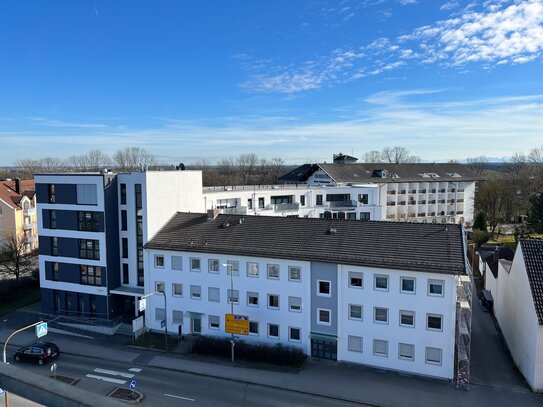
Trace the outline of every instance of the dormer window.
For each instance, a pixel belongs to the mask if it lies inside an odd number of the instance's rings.
[[[427,173],[419,173],[419,177],[420,176],[423,178],[430,178],[430,175]]]
[[[455,172],[453,173],[447,173],[447,175],[454,178],[458,178],[462,176]]]

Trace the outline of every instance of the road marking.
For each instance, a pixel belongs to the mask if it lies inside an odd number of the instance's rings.
[[[166,396],[170,397],[194,402],[195,400],[195,399],[183,397],[165,393],[164,396]]]
[[[127,369],[130,371],[135,373],[139,373],[143,370],[140,368],[129,368],[131,369]]]
[[[124,380],[116,379],[107,377],[89,374],[87,374],[86,377],[113,383],[120,384],[124,384],[127,382]]]
[[[114,376],[120,376],[126,378],[133,378],[134,376],[134,374],[126,373],[110,370],[98,368],[96,368],[95,367],[94,372],[98,373],[111,375]]]

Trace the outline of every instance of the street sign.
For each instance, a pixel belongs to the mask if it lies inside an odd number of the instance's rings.
[[[226,333],[236,334],[243,335],[249,335],[249,317],[244,315],[230,314],[226,314],[226,330],[225,328]]]
[[[166,325],[166,320],[161,320],[161,328],[164,328]]]
[[[46,335],[47,335],[48,330],[46,321],[45,323],[44,321],[43,323],[36,325],[36,334],[37,338],[40,338]]]
[[[145,298],[138,300],[138,308],[139,312],[143,312],[146,308],[146,298]]]
[[[131,380],[130,386],[130,390],[135,390],[136,385],[136,381],[134,379],[132,382]]]
[[[1,388],[0,389],[0,396],[4,395],[5,391]]]

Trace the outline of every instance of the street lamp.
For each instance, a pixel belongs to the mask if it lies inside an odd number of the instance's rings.
[[[164,303],[165,317],[164,321],[165,323],[164,327],[165,339],[165,350],[169,349],[168,348],[168,344],[167,319],[167,304],[165,290],[163,291],[156,291],[145,295],[140,298],[143,299],[156,294],[162,294],[164,297]]]
[[[223,263],[223,266],[227,268],[227,273],[231,274],[230,275],[230,294],[229,298],[231,306],[231,312],[232,318],[234,313],[233,306],[234,308],[233,297],[233,291],[234,293],[233,286],[233,264],[229,263]],[[234,338],[234,333],[231,333],[231,358],[232,364],[234,361],[234,349],[235,345]]]

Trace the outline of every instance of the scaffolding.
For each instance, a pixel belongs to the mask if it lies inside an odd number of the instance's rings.
[[[455,359],[456,363],[455,382],[457,388],[468,390],[470,381],[470,359],[471,337],[472,308],[473,283],[471,270],[468,265],[467,269],[468,275],[459,276],[457,282],[456,320],[456,350]]]

